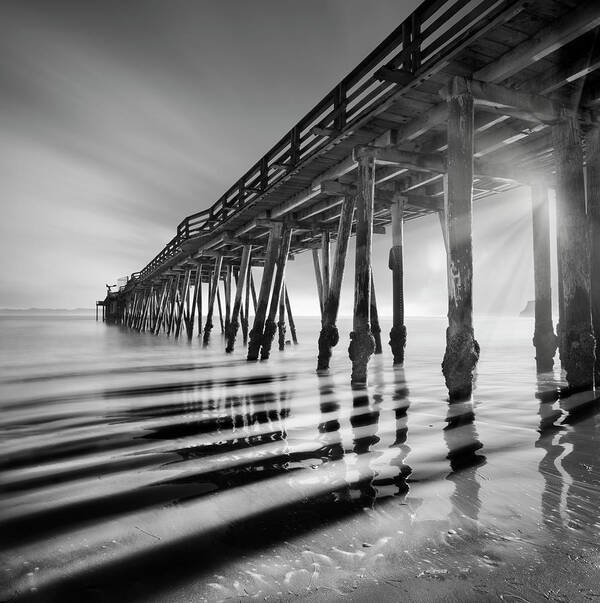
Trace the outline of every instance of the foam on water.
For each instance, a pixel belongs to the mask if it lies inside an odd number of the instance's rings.
[[[268,362],[247,363],[241,343],[233,355],[224,355],[222,338],[217,332],[206,349],[196,338],[190,343],[108,327],[87,317],[0,317],[1,360],[0,474],[1,596],[50,600],[222,600],[255,597],[275,599],[349,596],[363,584],[400,585],[400,579],[425,581],[433,594],[440,583],[452,590],[454,581],[467,581],[475,600],[534,588],[524,583],[496,593],[478,582],[480,574],[510,567],[536,567],[552,561],[552,543],[559,540],[562,553],[583,556],[596,573],[600,530],[597,513],[600,489],[599,424],[596,405],[588,395],[559,401],[554,393],[561,383],[559,371],[536,377],[530,319],[482,319],[475,326],[482,351],[473,401],[448,405],[440,366],[444,343],[445,319],[410,319],[406,367],[393,368],[389,351],[371,360],[368,389],[351,390],[345,336],[333,355],[330,375],[315,375],[318,321],[298,319],[299,345],[276,351]],[[557,568],[550,582],[573,570]],[[348,321],[340,321],[340,334],[350,332]]]

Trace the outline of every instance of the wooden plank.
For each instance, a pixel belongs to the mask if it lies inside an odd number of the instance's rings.
[[[590,0],[582,3],[578,8],[561,19],[558,23],[554,23],[538,31],[536,35],[505,54],[498,60],[478,71],[474,74],[474,78],[489,82],[497,82],[505,79],[524,68],[530,63],[537,61],[555,51],[577,37],[599,26],[600,22],[600,4],[595,0]]]

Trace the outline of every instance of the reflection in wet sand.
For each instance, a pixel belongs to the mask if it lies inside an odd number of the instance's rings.
[[[2,540],[2,597],[31,597],[46,601],[94,599],[161,600],[182,588],[180,599],[212,600],[350,595],[355,582],[365,583],[402,572],[402,581],[423,581],[434,600],[453,579],[470,585],[472,572],[501,568],[512,556],[535,553],[518,549],[525,541],[519,529],[537,525],[536,508],[541,514],[540,530],[568,533],[573,547],[599,541],[596,514],[600,470],[593,447],[598,445],[598,419],[590,399],[556,399],[559,383],[539,383],[537,405],[530,389],[511,397],[510,389],[486,390],[486,358],[482,360],[475,400],[449,404],[437,366],[408,362],[406,370],[375,359],[370,389],[352,390],[335,364],[346,360],[335,356],[330,375],[315,376],[312,347],[295,346],[269,364],[250,365],[207,348],[216,360],[194,364],[181,355],[205,353],[186,344],[186,352],[152,346],[141,364],[137,355],[120,357],[96,371],[82,362],[71,379],[60,366],[34,370],[21,381],[14,374],[3,382],[0,529]],[[457,600],[487,600],[480,589]],[[529,536],[532,543],[545,543],[545,532]]]
[[[454,483],[455,488],[449,499],[452,505],[451,523],[472,530],[478,520],[481,507],[480,494],[481,485],[477,473],[478,468],[486,463],[486,457],[482,454],[476,454],[483,446],[479,439],[474,421],[475,417],[472,401],[449,402],[446,420],[447,424],[444,430],[444,439],[448,448],[448,458],[450,462],[451,472],[446,479]]]

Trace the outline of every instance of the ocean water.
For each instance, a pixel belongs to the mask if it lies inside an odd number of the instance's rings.
[[[562,382],[558,365],[553,373],[536,375],[531,337],[534,323],[528,318],[488,318],[476,320],[476,335],[482,349],[473,401],[449,405],[441,371],[446,321],[442,318],[407,318],[408,338],[405,367],[393,367],[384,334],[391,327],[383,319],[384,354],[371,358],[368,389],[352,390],[347,352],[349,321],[339,321],[341,338],[327,376],[315,374],[318,320],[297,319],[299,344],[273,351],[270,361],[247,363],[240,340],[234,353],[226,356],[221,334],[215,328],[210,345],[134,332],[97,322],[90,316],[44,316],[12,315],[0,317],[0,549],[0,600],[79,601],[365,600],[556,601],[596,600],[600,594],[600,420],[593,394],[558,398]]]

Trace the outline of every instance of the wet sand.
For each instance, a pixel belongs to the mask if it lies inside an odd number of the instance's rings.
[[[45,324],[51,356],[21,324],[0,325],[15,347],[2,381],[0,508],[2,600],[75,601],[231,601],[244,600],[371,601],[583,601],[600,599],[600,478],[598,405],[592,393],[560,398],[561,373],[536,376],[530,338],[531,320],[482,321],[476,325],[482,353],[473,401],[449,405],[438,362],[443,352],[443,319],[412,319],[405,369],[393,369],[388,352],[372,360],[370,385],[366,391],[353,391],[348,384],[348,362],[343,344],[336,349],[330,376],[314,375],[316,322],[300,324],[301,344],[275,354],[272,362],[246,364],[241,347],[232,357],[221,353],[218,333],[210,349],[83,323],[71,323],[63,346],[52,340],[57,324]]]

